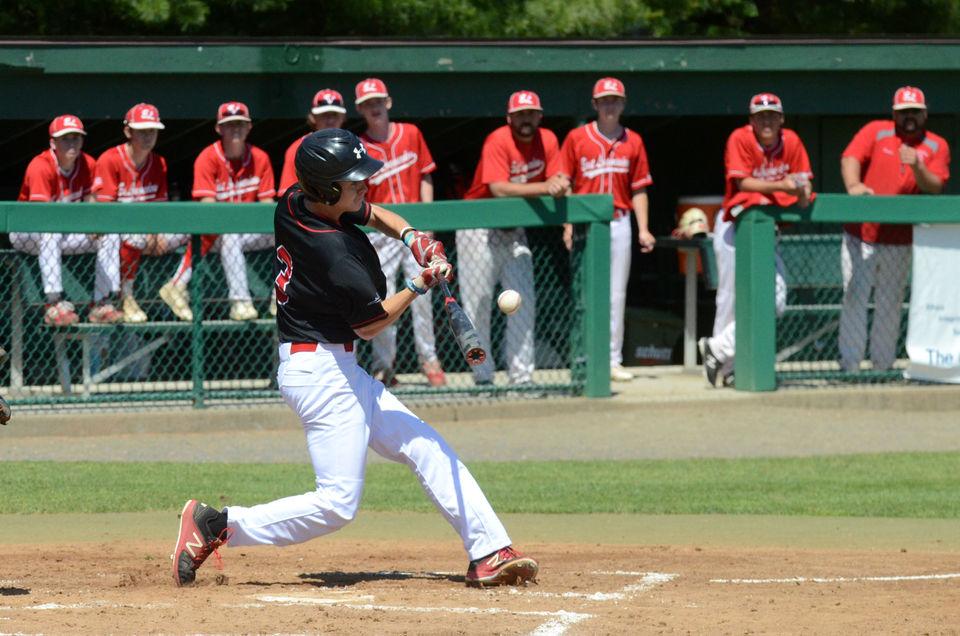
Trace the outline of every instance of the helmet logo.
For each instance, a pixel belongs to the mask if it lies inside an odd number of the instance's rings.
[[[365,152],[365,148],[361,142],[358,147],[353,149],[353,151],[356,156],[357,160],[360,160]]]

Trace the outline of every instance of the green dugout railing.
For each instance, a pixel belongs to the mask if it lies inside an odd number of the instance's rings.
[[[750,208],[738,221],[736,232],[736,390],[752,392],[773,391],[776,387],[775,247],[777,223],[820,223],[827,224],[869,222],[912,224],[960,223],[960,196],[952,195],[924,196],[853,196],[821,193],[808,209],[765,207]]]
[[[555,227],[570,222],[583,228],[571,265],[571,295],[576,306],[569,329],[570,340],[578,345],[571,349],[570,380],[574,392],[590,397],[609,397],[610,223],[612,216],[612,198],[608,195],[585,195],[556,200],[549,197],[538,199],[496,199],[472,201],[448,201],[390,206],[417,228],[442,232],[478,228],[536,228]],[[193,255],[199,255],[200,234],[249,233],[272,233],[274,204],[205,204],[193,202],[174,202],[155,204],[55,204],[4,202],[0,204],[0,232],[25,232],[151,234],[166,233],[192,234]],[[179,329],[190,329],[190,371],[193,389],[189,395],[178,394],[177,399],[189,399],[197,407],[204,407],[207,358],[204,316],[205,281],[208,277],[211,258],[196,258],[190,286],[193,321],[191,325],[180,324]]]

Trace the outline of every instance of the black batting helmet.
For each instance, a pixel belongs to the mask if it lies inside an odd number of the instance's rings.
[[[309,198],[331,205],[339,200],[341,193],[338,181],[365,181],[382,167],[383,163],[369,156],[359,138],[352,132],[341,129],[325,129],[309,134],[303,139],[295,156],[295,169],[301,188]]]

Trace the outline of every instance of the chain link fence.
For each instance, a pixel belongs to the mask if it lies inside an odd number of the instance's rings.
[[[45,408],[86,404],[147,406],[180,403],[200,407],[228,402],[280,400],[276,386],[277,344],[273,284],[276,274],[272,236],[249,234],[141,236],[111,234],[10,234],[13,249],[0,250],[0,343],[10,354],[0,370],[0,393],[15,407]],[[450,331],[439,290],[420,299],[419,322],[410,310],[397,323],[394,342],[388,333],[372,342],[358,341],[358,360],[402,398],[418,402],[525,398],[584,393],[587,367],[582,334],[586,310],[583,292],[583,231],[571,253],[563,246],[560,226],[437,232],[458,270],[452,290],[485,337],[490,365],[479,368],[468,367]],[[523,296],[521,310],[507,317],[496,308],[496,295],[505,287],[517,288]],[[398,267],[394,284],[401,287],[404,267]]]
[[[787,289],[787,307],[776,323],[776,364],[777,384],[781,386],[833,383],[872,383],[902,380],[907,363],[905,346],[909,297],[910,246],[871,254],[870,268],[875,268],[875,278],[866,271],[864,265],[852,265],[849,256],[852,245],[844,243],[843,234],[839,227],[793,225],[786,229],[779,239],[778,249],[783,259]],[[873,289],[866,282],[871,279],[877,284]]]

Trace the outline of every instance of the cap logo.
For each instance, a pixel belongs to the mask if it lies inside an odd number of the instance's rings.
[[[231,103],[227,105],[227,111],[231,114],[236,114],[241,111],[240,110],[239,106],[235,103]]]
[[[78,122],[72,117],[67,117],[63,118],[63,123],[64,127],[78,127]]]
[[[907,89],[902,92],[902,101],[907,102],[917,102],[918,98],[916,92],[912,90]]]
[[[150,120],[154,119],[154,115],[152,110],[148,108],[142,108],[141,111],[141,118],[144,119]]]
[[[362,86],[362,92],[377,92],[377,84],[372,81],[365,81]]]
[[[322,100],[328,104],[333,104],[336,100],[334,96],[330,94],[325,94],[322,98]]]
[[[518,94],[517,101],[518,104],[527,105],[532,105],[534,102],[532,95],[530,93],[522,92]]]
[[[611,91],[617,91],[619,88],[616,83],[610,80],[606,80],[603,84],[603,89]]]

